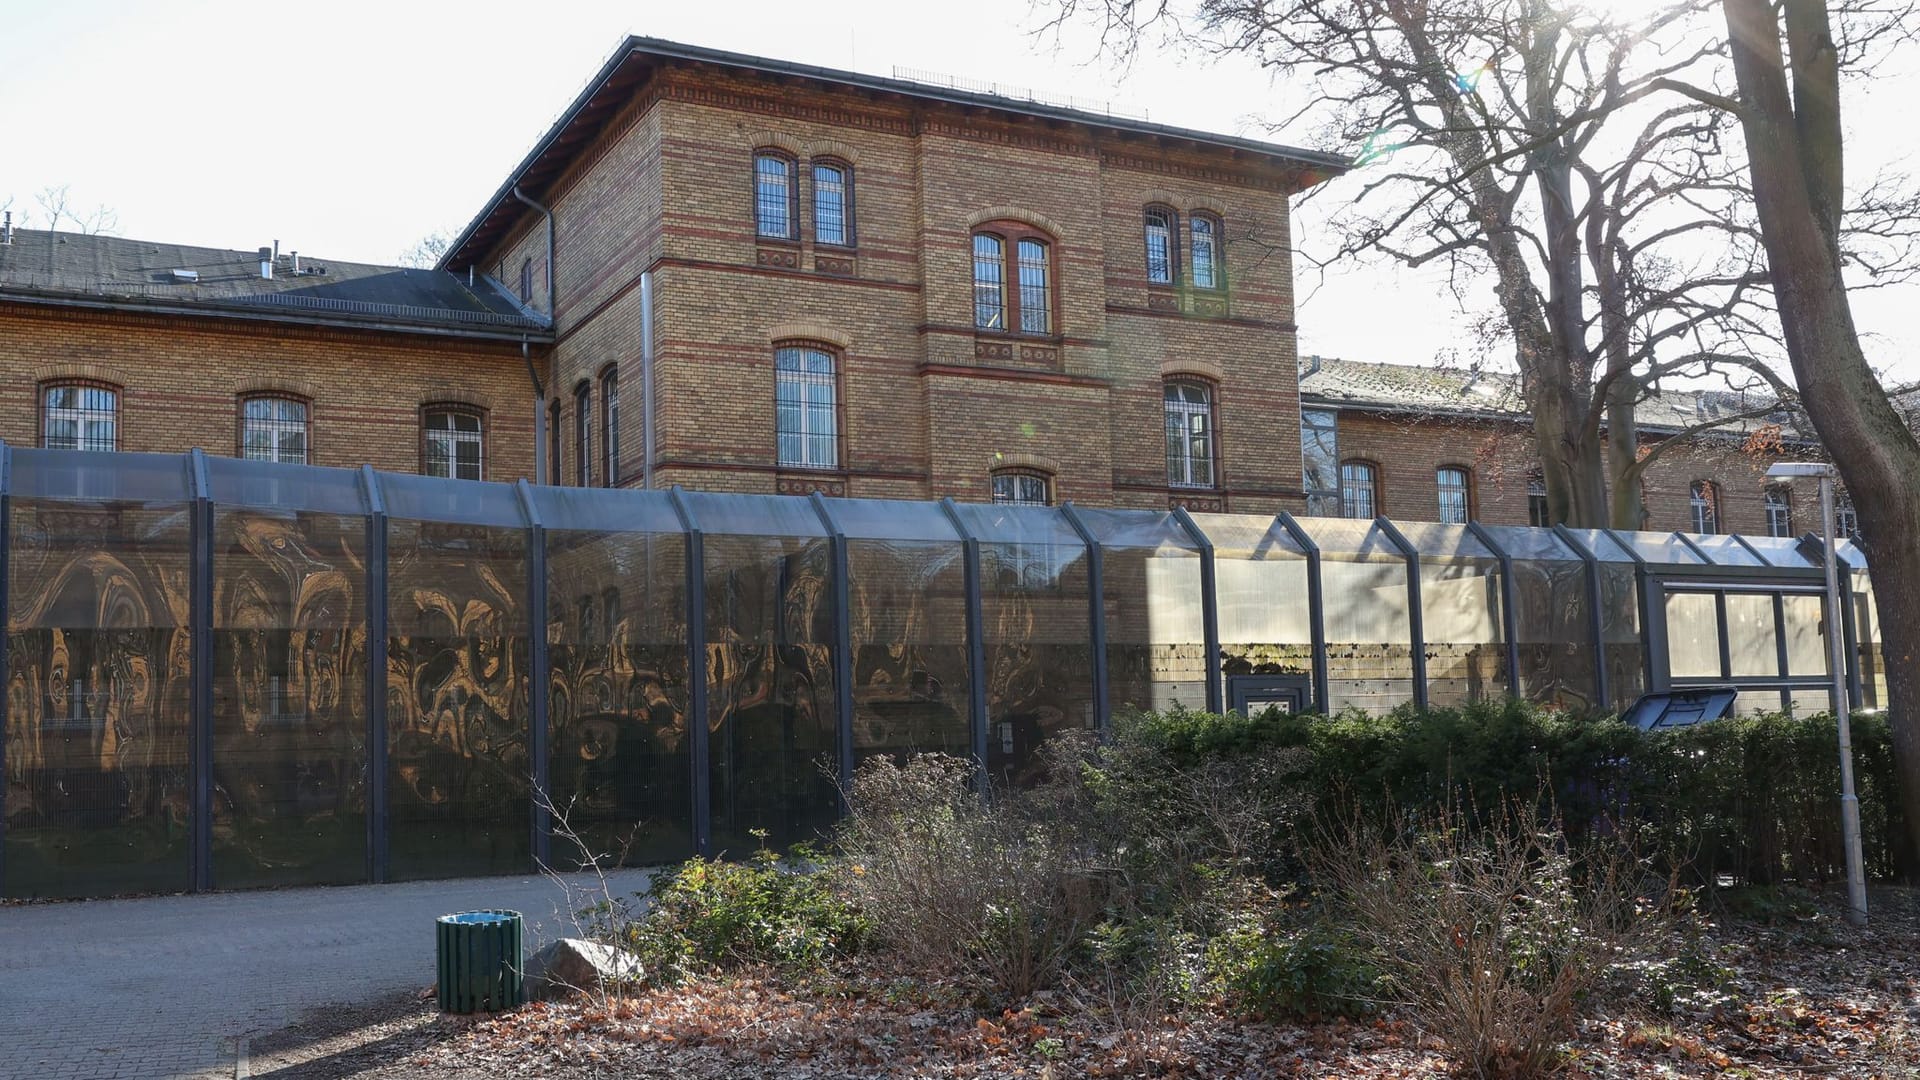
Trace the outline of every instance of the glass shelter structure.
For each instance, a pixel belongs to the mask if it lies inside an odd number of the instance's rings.
[[[508,485],[224,458],[0,448],[0,662],[1,888],[7,896],[92,895],[512,873],[570,861],[570,836],[629,863],[656,862],[810,838],[837,819],[841,784],[868,757],[940,750],[979,761],[983,782],[1018,785],[1038,774],[1040,745],[1067,729],[1103,731],[1127,708],[1374,710],[1519,696],[1576,710],[1624,710],[1646,692],[1732,688],[1743,710],[1826,709],[1825,599],[1818,541],[1279,516]],[[1855,706],[1884,703],[1884,666],[1861,552],[1843,545],[1847,674]]]

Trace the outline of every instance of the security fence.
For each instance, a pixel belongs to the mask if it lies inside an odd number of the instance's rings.
[[[1826,708],[1825,612],[1818,541],[1335,519],[494,484],[216,458],[0,448],[0,684],[5,686],[0,882],[10,896],[82,895],[515,873],[555,860],[555,826],[637,863],[806,838],[837,818],[837,786],[866,756],[932,749],[973,756],[995,782],[1019,783],[1037,768],[1035,748],[1061,728],[1103,728],[1126,707],[1365,709],[1455,704],[1507,693],[1579,710],[1622,709],[1647,691],[1732,686],[1745,709]],[[1876,706],[1885,694],[1866,575],[1849,572],[1844,616],[1854,704]]]

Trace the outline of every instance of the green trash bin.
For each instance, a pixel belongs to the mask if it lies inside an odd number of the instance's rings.
[[[456,1013],[506,1010],[525,1003],[522,919],[519,912],[507,910],[462,912],[437,919],[438,1006],[442,1011]]]

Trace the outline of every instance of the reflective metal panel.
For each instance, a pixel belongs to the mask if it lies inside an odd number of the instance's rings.
[[[1427,652],[1428,700],[1433,707],[1455,706],[1506,694],[1508,685],[1502,602],[1501,564],[1489,549],[1463,525],[1416,522],[1398,526],[1420,555],[1419,566],[1425,647]]]
[[[1076,509],[1102,549],[1107,642],[1109,697],[1113,708],[1167,709],[1177,705],[1200,710],[1206,709],[1206,658],[1200,554],[1189,535],[1170,512]]]
[[[345,517],[363,515],[366,509],[360,487],[360,477],[357,471],[244,459],[209,456],[206,460],[212,502],[223,507],[311,511]]]
[[[1328,656],[1330,711],[1355,708],[1382,713],[1412,700],[1412,660],[1406,562],[1388,537],[1371,521],[1304,517],[1298,522],[1322,549],[1321,571],[1326,598],[1325,620]]]
[[[1205,513],[1191,515],[1215,548],[1215,576],[1224,672],[1229,677],[1254,675],[1310,678],[1312,669],[1312,637],[1308,599],[1308,563],[1305,553],[1275,518]]]
[[[959,541],[848,539],[854,722],[854,764],[876,754],[904,755],[934,751],[965,757],[971,754],[963,547]]]
[[[1491,525],[1485,529],[1510,556],[1514,581],[1515,622],[1521,691],[1528,700],[1579,709],[1602,708],[1606,704],[1595,701],[1593,631],[1585,564],[1578,554],[1551,530]]]

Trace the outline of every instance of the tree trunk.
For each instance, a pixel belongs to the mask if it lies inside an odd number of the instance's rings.
[[[1920,669],[1920,589],[1920,543],[1920,446],[1893,407],[1862,351],[1843,281],[1838,243],[1841,150],[1837,67],[1822,0],[1786,0],[1794,92],[1790,97],[1780,20],[1768,0],[1724,0],[1756,204],[1788,352],[1807,411],[1854,499],[1876,588],[1887,669],[1892,740],[1910,846],[1905,865],[1920,848]]]

